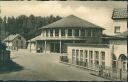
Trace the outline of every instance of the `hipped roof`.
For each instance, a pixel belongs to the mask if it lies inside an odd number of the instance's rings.
[[[48,25],[42,27],[41,29],[46,28],[71,28],[74,27],[72,28],[76,27],[75,28],[79,27],[84,28],[96,28],[103,29],[103,28],[94,24],[82,19],[77,17],[73,15],[68,15],[70,16],[64,17],[64,18],[57,21]]]

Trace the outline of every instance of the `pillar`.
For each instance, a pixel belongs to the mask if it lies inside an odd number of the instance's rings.
[[[75,37],[75,29],[72,29],[72,37]]]
[[[61,37],[61,29],[59,29],[59,37]]]
[[[65,29],[65,34],[67,38],[68,36],[68,29]]]
[[[55,29],[53,29],[53,37],[55,37]]]
[[[61,48],[62,48],[62,44],[60,40],[60,52],[60,54],[62,49]]]

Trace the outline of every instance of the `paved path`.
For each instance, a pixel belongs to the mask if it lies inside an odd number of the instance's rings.
[[[11,52],[11,57],[13,60],[15,62],[20,65],[24,67],[24,69],[20,71],[17,71],[8,73],[0,74],[0,80],[61,80],[65,81],[68,80],[72,80],[89,81],[105,81],[103,80],[107,81],[107,80],[96,76],[90,75],[89,71],[82,69],[67,65],[58,62],[59,55],[38,54],[34,53],[30,53],[26,51],[21,50],[17,52]]]

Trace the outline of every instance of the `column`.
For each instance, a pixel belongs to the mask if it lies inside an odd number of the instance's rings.
[[[68,29],[65,29],[65,34],[67,38],[68,36]]]
[[[53,37],[55,37],[55,29],[53,29]]]
[[[46,38],[46,28],[44,31],[44,35]]]
[[[61,37],[61,29],[59,29],[59,37]]]
[[[91,36],[92,38],[93,34],[92,32],[93,32],[91,28]]]
[[[60,54],[61,52],[61,46],[62,48],[61,40],[60,42]]]
[[[50,30],[48,30],[48,37],[50,37]]]
[[[75,31],[76,30],[72,29],[72,37],[75,37]]]
[[[46,53],[46,44],[47,44],[45,40],[45,55]]]

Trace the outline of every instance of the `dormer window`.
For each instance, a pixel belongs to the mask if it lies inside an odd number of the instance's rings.
[[[120,26],[115,26],[114,31],[114,33],[120,33]]]

